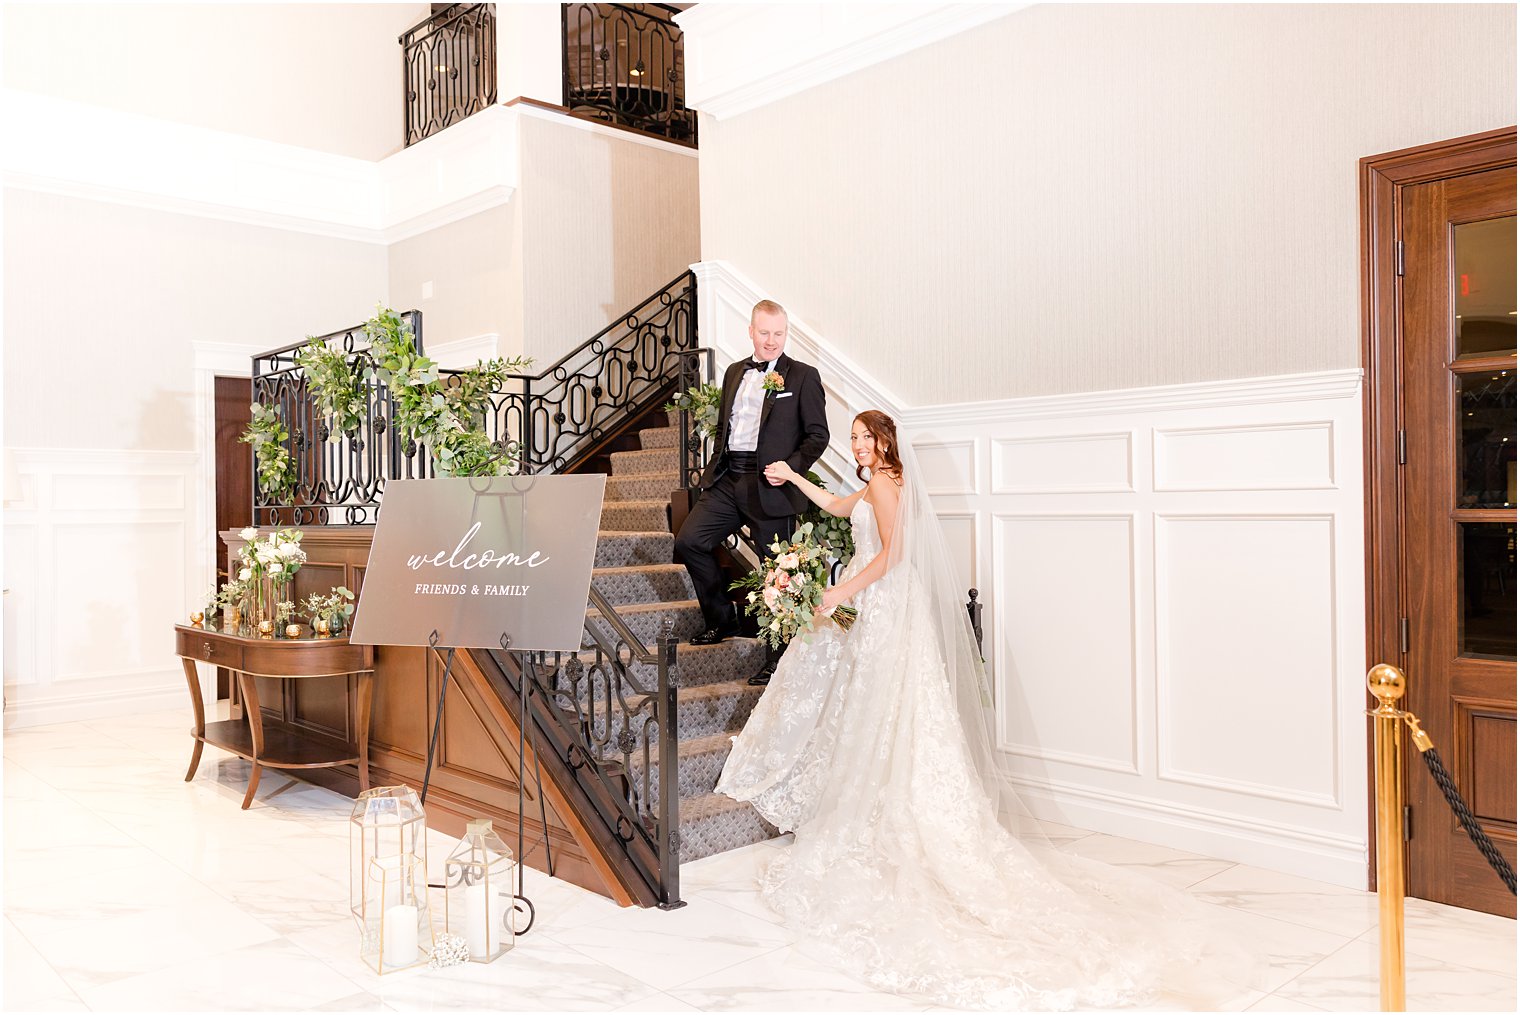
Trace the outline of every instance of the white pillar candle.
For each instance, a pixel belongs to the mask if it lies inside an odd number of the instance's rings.
[[[489,958],[493,948],[495,933],[491,925],[492,907],[488,904],[487,885],[478,883],[465,886],[465,935],[471,960],[484,960]]]
[[[384,914],[383,957],[385,965],[394,967],[410,965],[418,960],[418,907],[407,905],[397,905],[387,909]]]

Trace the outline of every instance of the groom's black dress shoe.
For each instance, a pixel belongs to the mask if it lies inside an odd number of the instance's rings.
[[[738,632],[738,626],[734,622],[720,626],[709,628],[690,638],[689,644],[696,646],[702,646],[718,644],[730,637],[736,636]]]
[[[775,670],[777,660],[771,659],[766,664],[758,673],[748,678],[747,683],[752,686],[764,686],[768,685],[769,681]]]

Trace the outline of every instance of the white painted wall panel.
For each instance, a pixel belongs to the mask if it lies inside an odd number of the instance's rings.
[[[995,646],[998,687],[1000,747],[1017,755],[1131,773],[1137,773],[1133,573],[1133,521],[1130,515],[1023,515],[993,514],[993,586],[996,591],[998,636]]]

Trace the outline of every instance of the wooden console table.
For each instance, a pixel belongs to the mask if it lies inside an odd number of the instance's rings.
[[[192,780],[206,743],[251,761],[252,769],[242,808],[247,810],[254,798],[263,768],[308,769],[357,764],[360,790],[369,789],[368,759],[370,718],[374,675],[374,647],[351,645],[346,637],[284,639],[220,631],[214,628],[176,625],[176,652],[182,659],[194,710],[193,753],[185,780]],[[287,729],[265,731],[255,678],[296,679],[349,676],[357,675],[357,754]],[[227,668],[236,675],[243,697],[245,718],[207,723],[196,661]]]

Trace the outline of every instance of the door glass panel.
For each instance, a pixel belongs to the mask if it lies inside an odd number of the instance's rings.
[[[1513,660],[1516,655],[1516,525],[1509,522],[1459,523],[1460,550],[1459,555],[1460,634],[1459,641],[1462,655]]]
[[[1458,508],[1510,508],[1516,506],[1516,388],[1514,370],[1458,375],[1458,407],[1461,438],[1461,483]]]
[[[1453,238],[1455,269],[1455,333],[1458,358],[1514,351],[1516,347],[1516,217],[1510,217],[1455,225]]]

